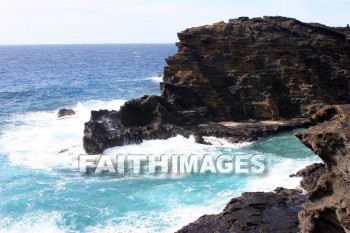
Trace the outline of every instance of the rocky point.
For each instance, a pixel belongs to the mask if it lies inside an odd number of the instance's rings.
[[[224,22],[188,29],[178,34],[178,53],[168,58],[161,86],[161,96],[147,96],[126,102],[118,111],[92,111],[90,121],[85,123],[84,138],[84,149],[89,154],[99,154],[109,147],[140,143],[146,139],[166,139],[180,134],[186,137],[194,135],[198,143],[206,143],[202,136],[211,136],[222,137],[234,142],[255,140],[259,137],[298,127],[312,127],[296,136],[311,149],[322,159],[324,163],[311,165],[295,174],[302,177],[301,185],[307,192],[307,197],[296,190],[277,189],[273,192],[265,193],[245,193],[240,197],[232,199],[219,215],[206,215],[178,231],[181,232],[300,232],[309,233],[350,232],[350,200],[348,196],[350,189],[350,142],[350,117],[350,55],[350,28],[334,28],[314,23],[304,23],[292,18],[278,17],[249,18],[243,17]]]
[[[97,154],[110,147],[139,143],[146,139],[165,139],[180,134],[184,136],[195,135],[198,142],[203,142],[202,136],[211,136],[224,137],[234,142],[254,140],[258,137],[284,130],[309,125],[308,117],[324,104],[342,104],[349,103],[350,95],[349,83],[350,71],[350,46],[345,34],[346,28],[333,28],[317,24],[307,24],[291,18],[279,17],[250,18],[242,17],[229,21],[188,29],[178,34],[179,40],[177,53],[166,60],[168,65],[164,68],[164,76],[161,85],[161,96],[148,96],[127,102],[119,111],[105,111],[93,112],[90,121],[85,124],[84,139],[84,149],[89,154]],[[241,122],[234,128],[232,122]]]

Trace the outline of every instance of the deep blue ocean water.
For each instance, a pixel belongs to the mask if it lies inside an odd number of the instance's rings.
[[[186,139],[180,136],[167,140],[147,141],[141,144],[109,149],[106,154],[130,153],[169,154],[173,153],[226,155],[233,156],[238,153],[243,154],[258,154],[264,157],[268,163],[267,172],[262,175],[247,175],[196,174],[179,176],[163,175],[133,175],[119,176],[91,174],[85,175],[78,172],[78,156],[85,153],[82,147],[83,125],[89,118],[91,110],[106,109],[118,109],[127,99],[140,97],[145,94],[159,94],[159,77],[162,73],[166,58],[176,52],[176,46],[169,44],[159,45],[56,45],[34,46],[0,46],[0,228],[0,232],[173,232],[204,214],[216,213],[223,209],[228,200],[244,191],[269,191],[278,186],[297,187],[299,180],[288,176],[301,168],[318,160],[312,152],[301,144],[294,136],[295,131],[284,133],[252,143],[231,144],[223,140],[211,138],[212,146],[196,144],[193,138]],[[78,114],[58,120],[56,116],[58,108],[73,108]]]

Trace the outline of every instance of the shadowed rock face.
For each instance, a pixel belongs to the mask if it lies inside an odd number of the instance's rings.
[[[177,113],[173,110],[172,105],[167,102],[164,98],[156,96],[145,96],[137,100],[132,100],[125,103],[119,111],[110,111],[106,110],[92,111],[90,121],[85,123],[84,136],[83,140],[84,150],[89,154],[101,154],[105,149],[116,146],[121,146],[131,144],[140,144],[143,140],[162,139],[166,139],[180,134],[188,137],[189,133],[185,130],[179,127],[175,126],[177,122]]]
[[[291,18],[277,17],[267,17],[250,19],[243,17],[226,23],[222,22],[210,25],[188,29],[178,34],[180,41],[177,45],[179,49],[177,54],[167,59],[168,66],[165,67],[162,88],[162,94],[178,111],[195,110],[206,111],[211,118],[216,120],[269,119],[288,118],[300,116],[308,117],[309,113],[313,113],[321,104],[340,104],[349,103],[350,53],[349,45],[344,34],[332,28],[317,24],[306,24]]]
[[[299,217],[301,224],[301,231],[307,233],[315,233],[350,232],[350,199],[349,195],[350,191],[350,105],[345,105],[341,106],[326,106],[313,116],[312,119],[316,120],[318,124],[301,133],[296,135],[304,144],[312,149],[324,162],[326,169],[325,173],[319,178],[315,187],[308,191],[310,202],[306,205],[305,209],[299,213]]]

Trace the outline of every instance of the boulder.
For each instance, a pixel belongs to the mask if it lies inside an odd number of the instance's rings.
[[[66,116],[68,116],[75,115],[75,111],[73,109],[69,109],[63,108],[58,111],[57,116],[59,118]]]

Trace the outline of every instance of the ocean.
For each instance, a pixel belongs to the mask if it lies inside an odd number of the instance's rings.
[[[166,140],[145,141],[141,144],[108,149],[104,153],[108,155],[145,153],[158,155],[163,154],[205,154],[233,156],[237,154],[260,155],[266,160],[266,172],[260,175],[222,174],[153,175],[147,174],[140,175],[130,174],[123,175],[87,174],[80,173],[78,167],[78,156],[85,153],[82,142],[84,123],[89,120],[91,110],[108,109],[117,109],[127,100],[147,94],[160,94],[159,83],[166,58],[178,50],[173,44],[123,44],[118,45],[44,45],[22,46],[0,46],[0,232],[173,232],[204,214],[212,214],[220,212],[231,198],[238,196],[245,191],[271,191],[280,186],[294,188],[298,186],[300,178],[290,178],[289,175],[314,162],[319,162],[319,158],[297,140],[293,134],[299,130],[282,133],[250,143],[233,144],[221,139],[209,138],[213,145],[196,144],[193,137],[187,138],[179,136]],[[60,108],[74,108],[76,115],[57,119],[57,113]]]

